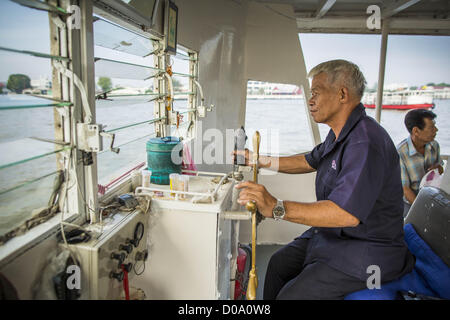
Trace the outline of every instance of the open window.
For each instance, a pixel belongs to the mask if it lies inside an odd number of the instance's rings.
[[[313,146],[313,140],[306,112],[306,108],[305,101],[302,89],[294,85],[272,83],[250,80],[247,84],[247,90],[246,119],[245,126],[248,137],[252,137],[256,129],[261,133],[261,143],[260,150],[261,154],[268,154],[276,156],[285,156],[310,151]],[[251,150],[251,139],[247,143]]]
[[[64,130],[63,114],[67,114],[73,103],[55,97],[52,92],[52,61],[66,62],[68,59],[54,52],[50,44],[50,29],[52,25],[48,12],[57,11],[64,15],[64,9],[44,4],[40,11],[8,1],[2,1],[0,5],[0,27],[8,32],[2,32],[0,36],[0,81],[2,85],[0,91],[0,178],[2,182],[0,189],[0,246],[16,235],[21,234],[38,224],[46,221],[57,213],[56,198],[51,196],[55,191],[55,182],[64,168],[63,155],[69,148],[64,142],[59,140],[60,133]]]
[[[154,78],[162,71],[154,66],[154,54],[158,47],[158,40],[147,38],[97,15],[94,19],[94,41],[96,96],[96,122],[102,124],[106,133],[114,135],[114,149],[109,148],[110,139],[104,138],[104,149],[98,153],[97,163],[99,190],[102,195],[122,175],[133,169],[144,167],[146,158],[145,149],[145,142],[155,134],[153,123],[158,120],[153,117],[153,102],[159,98],[159,93],[154,91],[153,82]]]
[[[163,53],[163,44],[160,39],[147,37],[101,16],[95,16],[94,23],[96,97],[96,122],[104,125],[105,133],[114,134],[114,150],[105,145],[110,140],[104,139],[104,150],[98,153],[98,171],[99,193],[104,194],[134,170],[144,168],[147,160],[146,143],[151,137],[167,135],[177,136],[186,139],[190,134],[192,123],[195,119],[190,113],[194,108],[196,89],[193,85],[197,61],[195,53],[179,47],[176,56]]]

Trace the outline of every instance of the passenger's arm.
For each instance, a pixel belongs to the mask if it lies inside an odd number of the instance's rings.
[[[413,203],[416,197],[416,195],[411,188],[407,186],[403,186],[403,189],[404,195],[407,201],[411,204]]]
[[[401,157],[400,158],[401,179],[402,183],[403,191],[404,196],[411,205],[414,201],[416,197],[416,195],[410,187],[410,181],[408,173],[405,165]]]

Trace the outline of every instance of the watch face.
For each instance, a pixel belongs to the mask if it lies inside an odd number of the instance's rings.
[[[273,209],[273,212],[274,216],[279,217],[283,215],[284,214],[284,210],[283,207],[277,206]]]

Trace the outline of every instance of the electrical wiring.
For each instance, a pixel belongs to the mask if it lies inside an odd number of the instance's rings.
[[[144,260],[143,262],[143,267],[141,272],[140,270],[139,274],[136,270],[136,264],[133,265],[133,270],[137,276],[142,275],[145,270],[145,265],[146,267],[145,262]]]

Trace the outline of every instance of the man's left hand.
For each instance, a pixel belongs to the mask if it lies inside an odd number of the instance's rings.
[[[278,200],[270,194],[263,185],[257,184],[251,181],[246,181],[234,186],[238,189],[242,189],[238,201],[239,204],[245,206],[247,202],[251,201],[255,202],[259,211],[263,216],[268,217],[272,217],[272,211],[275,206]]]

